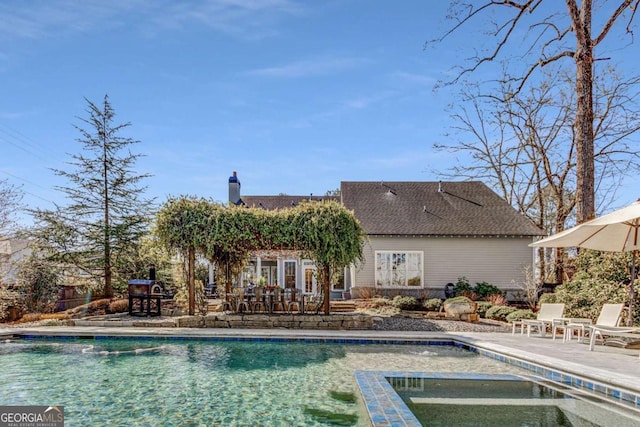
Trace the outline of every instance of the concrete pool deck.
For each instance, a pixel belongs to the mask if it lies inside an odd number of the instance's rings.
[[[633,350],[597,345],[594,351],[589,351],[588,343],[579,343],[575,340],[565,343],[560,339],[552,340],[551,337],[528,336],[519,334],[484,332],[432,332],[410,331],[334,330],[246,329],[182,328],[164,328],[77,326],[38,326],[40,327],[0,328],[0,337],[6,338],[14,336],[113,336],[118,337],[205,338],[278,339],[344,340],[431,341],[453,340],[477,349],[505,356],[508,358],[559,371],[589,381],[610,385],[640,396],[640,365],[639,350]]]

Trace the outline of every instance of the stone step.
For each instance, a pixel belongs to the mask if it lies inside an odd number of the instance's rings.
[[[331,305],[330,311],[333,312],[354,312],[356,308],[356,306],[354,302],[350,301],[331,301],[330,305]]]
[[[354,302],[350,301],[331,301],[331,306],[330,311],[333,312],[345,313],[346,312],[353,312],[356,310],[356,306]],[[209,303],[207,307],[207,312],[210,313],[220,312],[220,303],[218,302],[216,303]]]

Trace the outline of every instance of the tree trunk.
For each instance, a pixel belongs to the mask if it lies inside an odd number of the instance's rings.
[[[189,308],[189,315],[195,315],[195,248],[191,245],[188,250],[188,274]]]
[[[583,5],[581,16],[581,28],[576,28],[577,46],[575,58],[576,66],[576,83],[577,107],[575,123],[577,187],[576,191],[577,223],[581,224],[595,217],[594,171],[593,92],[593,49],[591,37],[591,13],[590,8]]]
[[[324,297],[323,306],[325,315],[330,315],[330,269],[328,265],[325,265],[323,268],[324,272],[322,276],[323,276],[323,281],[322,285],[323,287]]]
[[[107,154],[107,146],[108,142],[104,136],[102,141],[103,157],[103,178],[104,215],[104,282],[104,295],[107,299],[113,297],[114,291],[111,283],[112,279],[111,253],[110,238],[110,203],[108,172],[109,168]],[[109,126],[104,116],[102,125],[105,130]]]

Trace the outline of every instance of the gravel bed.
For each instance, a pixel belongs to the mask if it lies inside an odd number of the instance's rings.
[[[448,331],[453,332],[511,332],[510,326],[503,323],[484,320],[477,322],[469,322],[449,320],[437,320],[416,318],[398,317],[386,317],[380,316],[374,318],[373,330],[398,331],[437,331],[444,332]]]

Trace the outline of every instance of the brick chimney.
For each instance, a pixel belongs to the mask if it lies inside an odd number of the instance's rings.
[[[234,171],[232,176],[228,179],[229,187],[229,202],[236,205],[240,205],[242,202],[240,195],[241,184],[237,176],[237,172]]]

